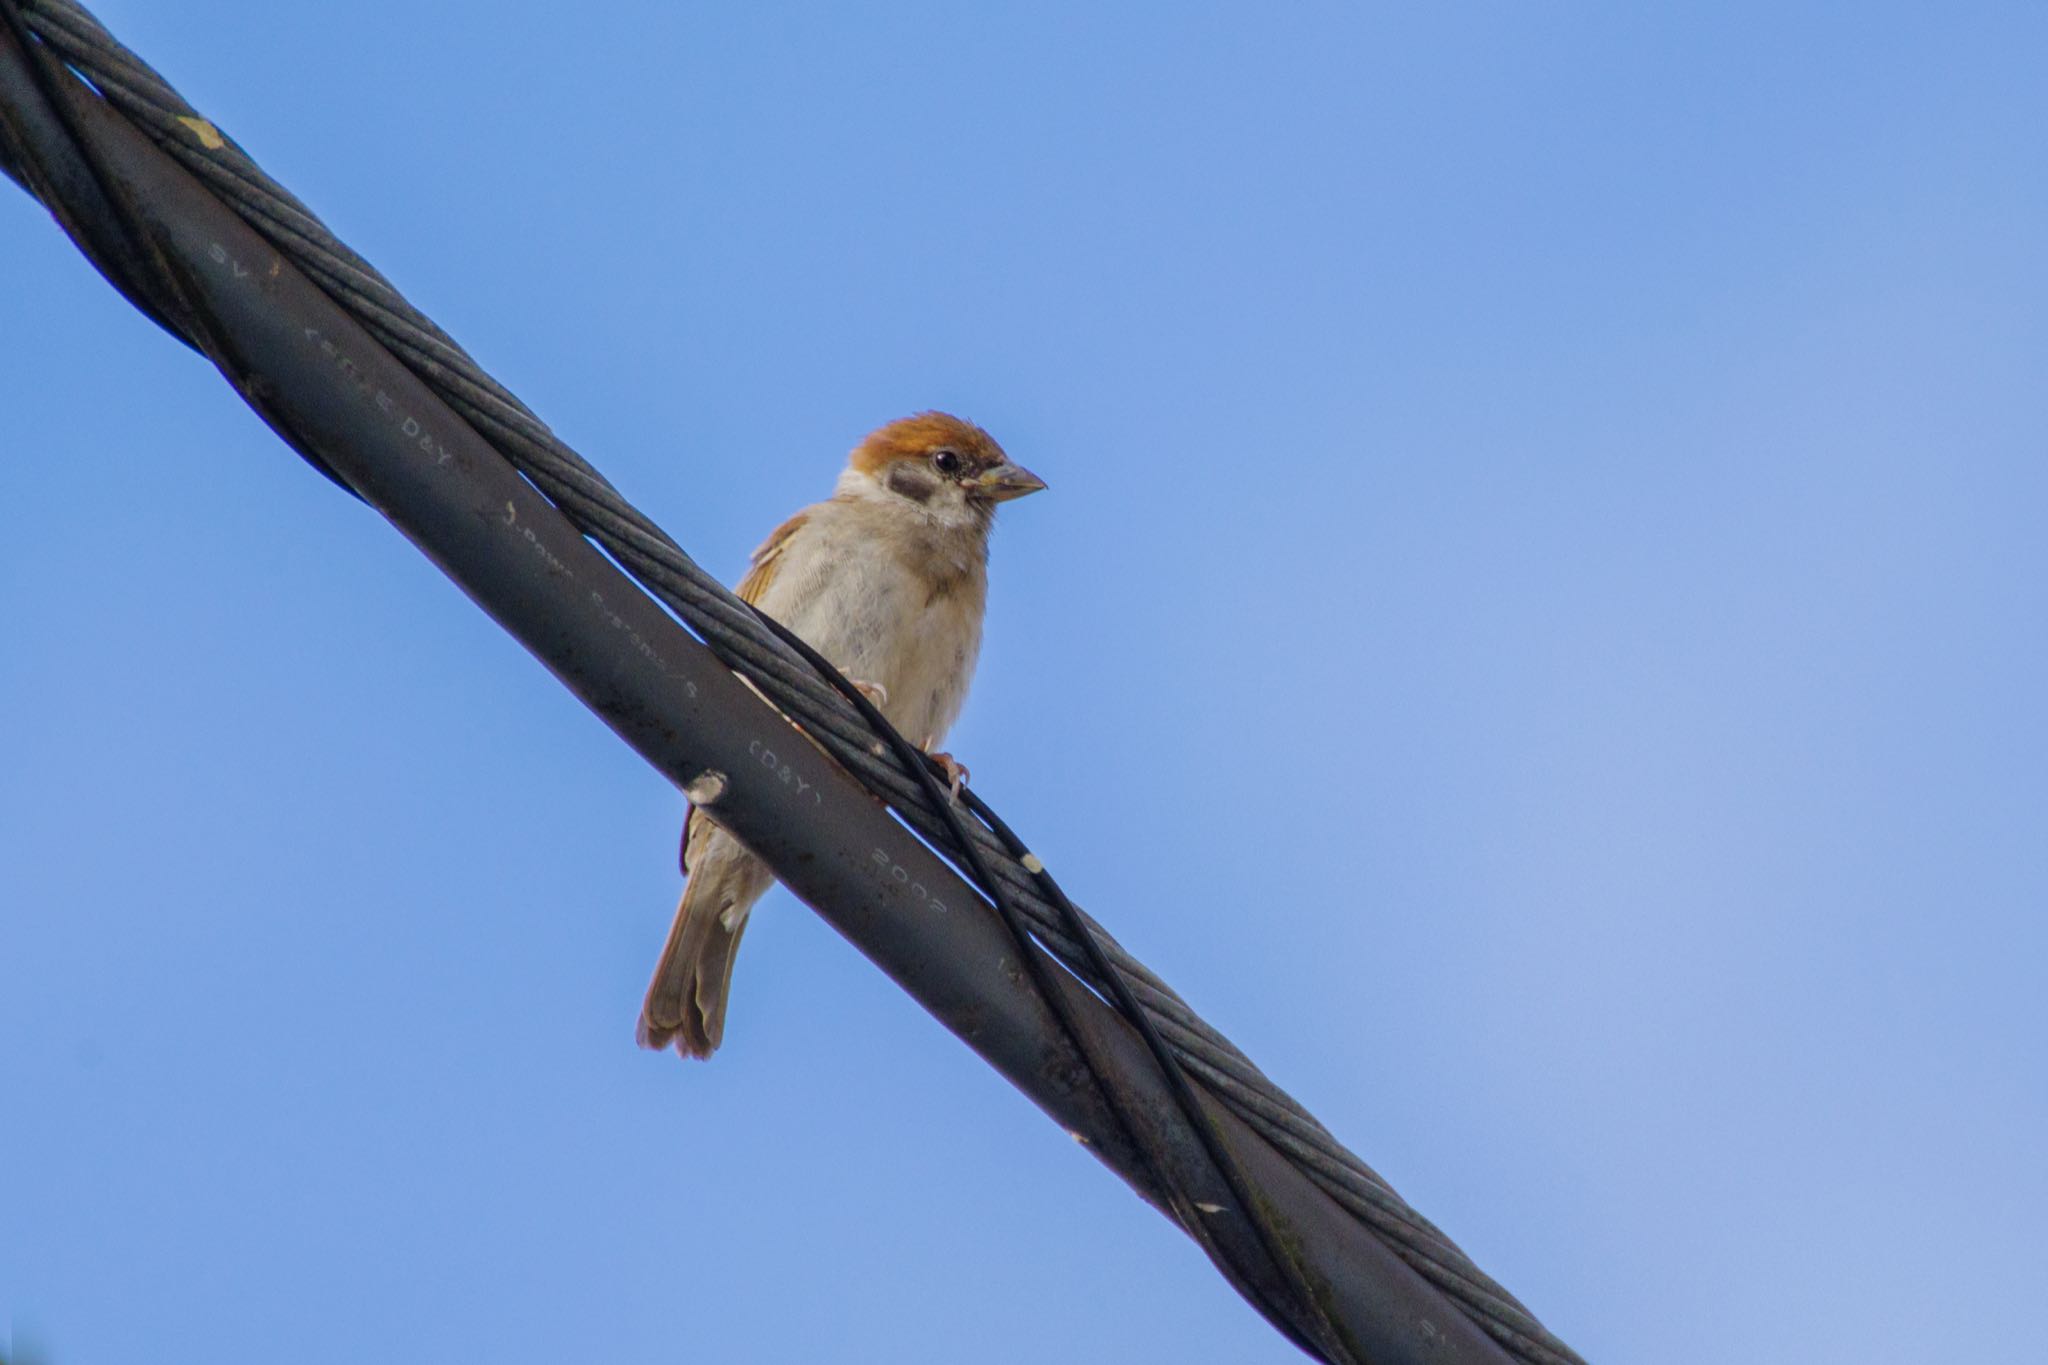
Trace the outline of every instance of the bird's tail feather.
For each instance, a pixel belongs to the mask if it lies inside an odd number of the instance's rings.
[[[751,909],[773,880],[770,871],[729,836],[713,828],[701,847],[692,839],[689,877],[644,1003],[638,1031],[640,1045],[660,1051],[671,1046],[684,1057],[709,1058],[721,1043],[735,953]]]

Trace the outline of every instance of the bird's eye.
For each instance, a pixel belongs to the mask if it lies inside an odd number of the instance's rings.
[[[950,475],[958,471],[961,465],[961,458],[958,453],[950,449],[940,449],[933,454],[932,461],[935,468],[943,474]]]

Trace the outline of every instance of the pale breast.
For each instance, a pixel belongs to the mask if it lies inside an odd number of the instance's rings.
[[[913,743],[938,742],[960,714],[978,655],[986,596],[985,545],[959,532],[924,527],[881,508],[836,501],[816,505],[779,554],[775,576],[759,599],[759,606],[789,626],[854,680],[880,684],[889,694],[883,712]]]

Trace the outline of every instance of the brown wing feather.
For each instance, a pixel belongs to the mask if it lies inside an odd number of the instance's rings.
[[[690,871],[692,839],[703,820],[693,802],[686,806],[686,817],[683,826],[679,850],[679,870],[687,876]]]
[[[800,511],[777,527],[751,555],[749,570],[736,589],[736,595],[745,602],[757,604],[773,580],[779,566],[779,558],[792,536],[805,522],[808,511]],[[692,848],[708,836],[709,827],[692,804],[687,811],[681,844],[680,862],[686,876],[690,870]]]
[[[777,527],[751,555],[749,570],[735,590],[738,597],[749,604],[757,604],[774,579],[779,566],[779,558],[792,536],[805,522],[808,512],[800,511]],[[687,811],[680,851],[680,861],[683,872],[687,875],[692,861],[691,850],[708,836],[709,827],[692,804]]]
[[[736,589],[736,594],[745,602],[756,605],[773,581],[779,566],[779,559],[791,538],[808,518],[807,509],[796,514],[777,527],[752,555],[749,570]]]

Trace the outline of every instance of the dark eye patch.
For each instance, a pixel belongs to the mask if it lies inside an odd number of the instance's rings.
[[[898,461],[891,466],[885,480],[887,488],[918,503],[927,502],[940,485],[922,466],[909,461]]]

